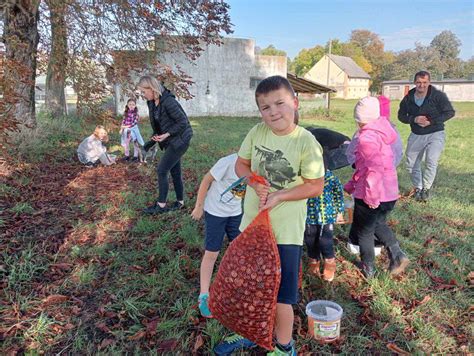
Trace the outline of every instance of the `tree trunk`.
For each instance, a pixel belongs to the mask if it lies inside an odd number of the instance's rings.
[[[40,0],[7,0],[4,6],[5,14],[4,39],[6,48],[4,82],[4,100],[7,118],[6,119],[6,130],[14,130],[19,128],[23,125],[29,127],[34,127],[36,124],[35,109],[35,91],[36,61],[37,47],[39,39],[37,24],[39,16],[39,8]]]
[[[48,64],[46,82],[46,108],[54,116],[62,116],[67,114],[67,108],[65,96],[65,87],[67,60],[67,29],[65,21],[65,12],[66,6],[64,0],[47,0],[50,12],[51,32],[52,39],[51,51]]]

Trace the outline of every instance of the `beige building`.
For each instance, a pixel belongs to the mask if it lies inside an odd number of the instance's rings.
[[[369,95],[370,76],[349,57],[334,55],[324,55],[303,77],[309,80],[329,86],[337,90],[335,98],[352,99],[358,99]],[[329,73],[329,82],[328,79],[328,71]]]

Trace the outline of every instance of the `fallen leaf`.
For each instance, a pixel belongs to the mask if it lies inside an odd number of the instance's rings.
[[[407,352],[400,348],[396,345],[392,343],[388,343],[387,346],[387,348],[398,355],[403,355],[403,356],[407,355],[407,356],[411,354]]]
[[[146,330],[141,330],[139,331],[133,335],[128,337],[128,340],[130,340],[134,341],[142,339],[146,334]]]
[[[161,320],[157,317],[155,317],[146,324],[146,331],[148,335],[152,336],[156,334],[156,330],[158,323]]]
[[[42,303],[43,307],[51,305],[63,303],[69,299],[69,297],[62,295],[56,294],[58,295],[51,295],[46,298],[42,300]]]
[[[162,341],[157,344],[157,348],[156,351],[163,352],[168,352],[172,351],[176,348],[178,344],[178,340],[176,339],[168,339]]]
[[[197,353],[198,350],[203,346],[204,342],[202,335],[203,334],[198,334],[196,338],[196,340],[193,349],[193,353]]]
[[[474,271],[471,271],[468,275],[469,284],[472,285],[474,285]]]
[[[431,300],[431,297],[428,295],[426,295],[419,303],[418,305],[422,305],[427,303],[427,302]]]
[[[112,333],[110,329],[108,328],[104,322],[96,322],[95,325],[97,328],[104,332],[108,333]]]
[[[105,348],[110,345],[114,343],[115,341],[112,339],[104,339],[99,346],[99,349],[101,349]]]

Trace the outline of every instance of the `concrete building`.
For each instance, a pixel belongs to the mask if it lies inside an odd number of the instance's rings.
[[[451,101],[474,101],[474,80],[462,79],[446,79],[438,81],[434,80],[430,83],[438,89],[446,93],[448,97]],[[401,100],[408,92],[408,91],[414,87],[414,83],[412,81],[404,80],[395,80],[391,81],[386,81],[382,83],[382,94],[392,100]]]
[[[194,97],[189,100],[179,100],[184,109],[189,116],[259,116],[254,97],[255,88],[262,79],[272,75],[287,76],[287,58],[283,56],[267,56],[255,54],[255,41],[250,39],[224,38],[222,46],[210,45],[205,47],[199,58],[192,63],[178,53],[169,54],[161,58],[163,62],[173,67],[178,66],[193,79],[194,84],[189,87],[189,91]],[[116,85],[115,94],[117,113],[123,112],[127,98],[123,97],[121,87]],[[148,112],[145,101],[140,99],[137,103],[140,113],[147,116]]]
[[[318,83],[322,83],[337,90],[335,98],[352,99],[358,99],[369,95],[370,76],[351,59],[353,58],[329,54],[331,55],[324,55],[304,76],[304,78]],[[329,72],[329,81],[328,78],[328,70]]]

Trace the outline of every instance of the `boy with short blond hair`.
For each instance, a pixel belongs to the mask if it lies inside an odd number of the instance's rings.
[[[322,148],[311,133],[294,122],[298,107],[298,100],[291,85],[285,77],[273,76],[262,81],[257,87],[255,97],[263,121],[252,128],[242,143],[236,164],[236,172],[239,177],[250,176],[253,171],[266,178],[269,184],[249,183],[244,202],[244,213],[240,230],[243,231],[261,210],[270,209],[270,220],[277,242],[281,263],[281,281],[277,299],[275,330],[277,344],[271,355],[296,355],[295,343],[292,337],[294,314],[292,306],[298,302],[298,277],[306,218],[306,198],[320,195],[323,190],[324,166],[322,156]],[[214,349],[217,354],[225,354],[252,345],[249,340],[232,336]]]

